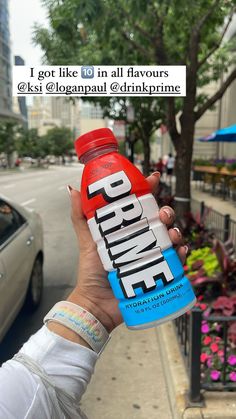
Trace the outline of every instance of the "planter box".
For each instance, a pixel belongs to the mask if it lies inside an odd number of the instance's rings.
[[[217,167],[213,166],[194,166],[193,168],[194,172],[206,173],[215,174],[219,174],[231,176],[236,176],[236,170],[232,171],[229,170],[225,167],[218,169]]]

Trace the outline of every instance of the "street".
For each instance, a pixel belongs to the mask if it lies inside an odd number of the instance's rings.
[[[0,364],[14,354],[25,340],[36,330],[41,326],[43,317],[53,304],[63,298],[74,284],[76,279],[77,261],[78,254],[76,241],[70,218],[70,203],[68,194],[65,185],[70,184],[78,188],[80,183],[82,166],[78,164],[73,167],[61,167],[53,166],[48,169],[41,170],[33,169],[10,174],[0,173],[0,191],[1,195],[7,197],[24,206],[32,208],[38,212],[42,218],[44,230],[44,288],[43,301],[39,308],[34,314],[30,316],[23,312],[21,312],[8,332],[0,346]]]
[[[48,170],[40,170],[32,169],[24,172],[8,174],[0,173],[0,190],[1,194],[24,206],[33,208],[41,215],[44,227],[44,252],[45,256],[44,271],[44,291],[42,303],[37,311],[30,316],[22,311],[18,316],[11,328],[0,345],[0,364],[14,355],[31,334],[41,327],[43,317],[53,304],[65,297],[75,283],[78,257],[77,245],[70,218],[70,203],[66,188],[67,183],[78,188],[80,183],[82,166],[78,164],[71,167],[52,167]],[[113,332],[111,341],[98,362],[95,373],[81,403],[82,408],[90,419],[125,419],[129,418],[138,419],[153,418],[171,419],[171,412],[158,341],[158,335],[155,328],[140,331],[132,332],[122,325]]]

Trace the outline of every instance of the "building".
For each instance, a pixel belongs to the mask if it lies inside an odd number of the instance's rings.
[[[73,100],[63,97],[51,97],[51,114],[52,120],[59,121],[59,126],[68,127],[72,132],[75,139],[79,134],[80,130],[79,126],[81,125],[79,120],[80,116],[80,108],[78,100]]]
[[[33,128],[37,129],[40,136],[45,135],[49,129],[56,127],[64,127],[68,128],[72,131],[75,138],[79,135],[79,106],[78,101],[73,102],[63,97],[42,97],[38,96],[33,98],[33,103],[28,107],[29,128]]]
[[[107,122],[104,118],[103,116],[103,112],[100,106],[96,104],[96,105],[90,102],[88,102],[80,101],[80,119],[79,117],[80,125],[80,130],[79,135],[81,135],[89,131],[100,128],[103,128],[107,126]]]
[[[232,125],[236,124],[236,115],[235,111],[236,107],[236,79],[227,89],[221,100],[216,103],[214,109],[210,111],[208,110],[197,123],[195,127],[194,158],[216,158],[214,157],[223,158],[236,158],[236,148],[235,143],[201,143],[196,139],[209,135],[216,130]],[[232,40],[236,41],[236,14],[235,14],[229,27],[225,35],[225,41]],[[204,92],[211,96],[218,90],[226,77],[226,75],[222,75],[221,79],[217,83],[213,82],[204,88]],[[231,72],[233,68],[229,69],[229,73]],[[235,54],[235,47],[232,53]]]
[[[14,117],[14,114],[12,114],[12,96],[11,73],[11,57],[10,42],[9,19],[8,0],[0,0],[0,118],[5,117]]]
[[[40,136],[45,135],[48,130],[56,126],[60,126],[60,120],[52,120],[51,107],[51,98],[47,97],[33,96],[32,100],[33,100],[32,104],[28,106],[28,123],[30,129],[37,129]]]
[[[74,139],[80,135],[88,131],[106,126],[106,121],[104,120],[101,108],[91,103],[85,102],[77,99],[73,101],[63,97],[41,97],[33,97],[33,102],[31,106],[29,106],[29,128],[36,128],[40,136],[45,135],[48,130],[54,127],[67,127],[72,131]]]
[[[27,128],[28,126],[28,113],[26,101],[26,97],[24,96],[19,96],[17,97],[13,97],[13,111],[21,116],[24,127]],[[14,62],[16,66],[20,66],[25,65],[25,61],[19,56],[15,56],[14,58]]]

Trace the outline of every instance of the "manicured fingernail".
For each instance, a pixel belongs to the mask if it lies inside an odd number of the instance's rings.
[[[153,172],[151,176],[161,177],[160,176],[160,172],[156,171],[157,172]]]
[[[170,220],[172,218],[172,214],[170,210],[168,208],[164,208],[163,210]]]
[[[182,237],[182,235],[179,228],[177,227],[172,228],[175,230],[176,230],[177,233],[179,237]]]
[[[185,250],[186,255],[187,254],[189,250],[189,247],[186,245],[184,246]]]
[[[67,185],[67,188],[66,186],[69,196],[71,196],[72,187],[69,185]]]

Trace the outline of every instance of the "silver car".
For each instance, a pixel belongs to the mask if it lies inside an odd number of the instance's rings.
[[[11,201],[0,196],[0,342],[24,304],[28,310],[34,310],[39,304],[41,299],[43,286],[43,232],[41,219],[39,215],[33,211],[28,210],[17,204],[11,202]]]

